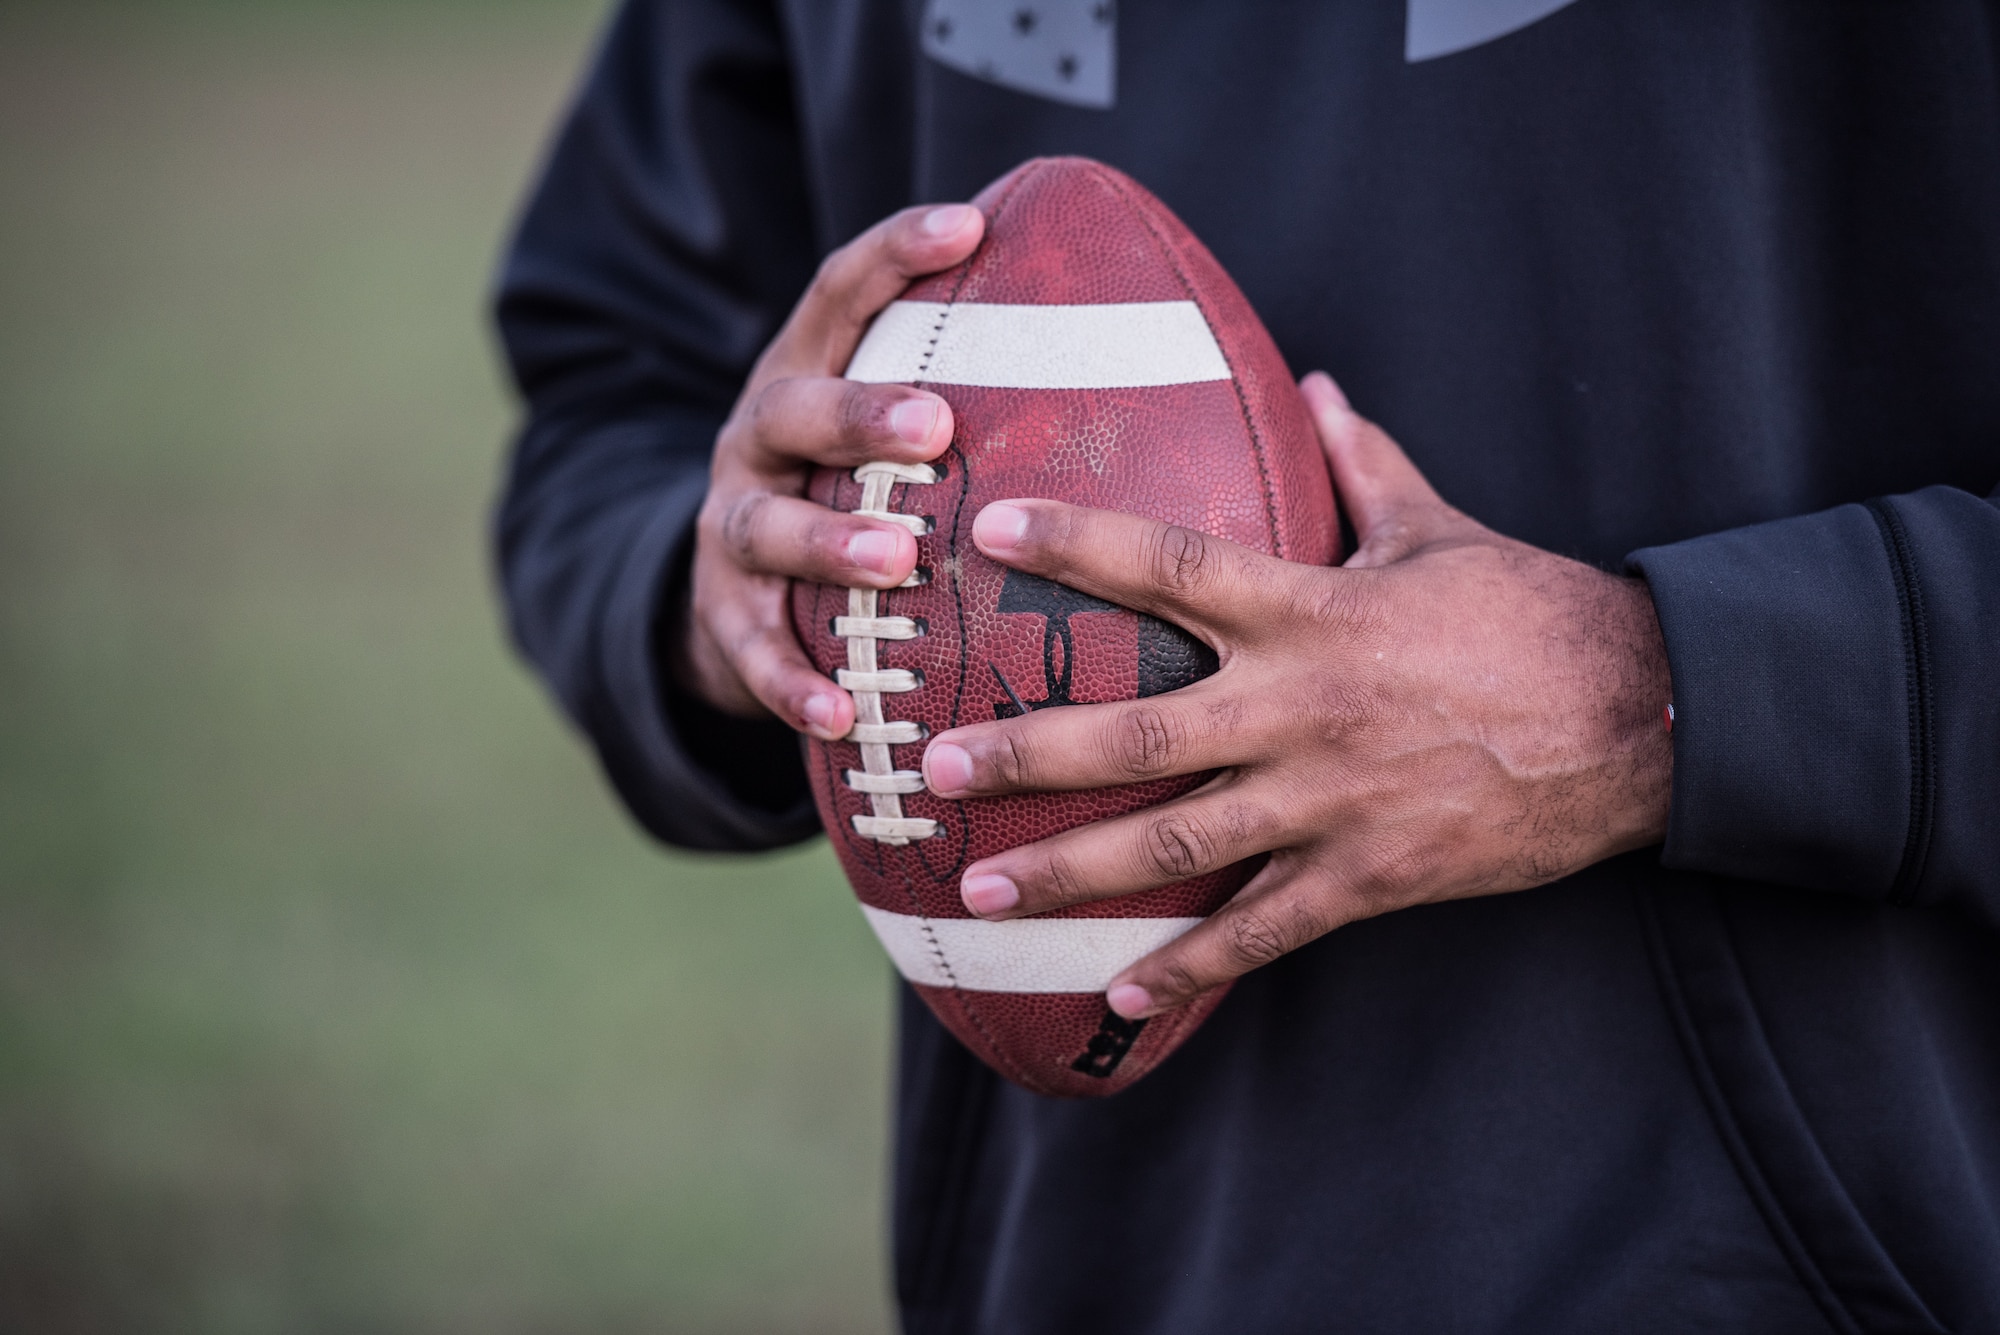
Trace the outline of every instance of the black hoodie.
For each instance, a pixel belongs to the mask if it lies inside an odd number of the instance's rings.
[[[909,1331],[2000,1331],[2000,506],[1986,498],[2000,479],[2000,7],[1975,1],[1573,0],[984,4],[961,0],[633,0],[619,14],[527,211],[500,285],[499,323],[529,409],[497,525],[511,624],[644,826],[684,847],[762,849],[817,833],[795,742],[781,728],[730,722],[672,690],[654,655],[659,608],[683,569],[714,435],[748,369],[828,250],[905,204],[962,198],[1029,155],[1082,153],[1124,168],[1175,208],[1239,281],[1295,369],[1328,368],[1455,505],[1507,535],[1646,577],[1659,607],[1674,676],[1676,775],[1668,841],[1536,891],[1405,911],[1348,927],[1246,978],[1190,1044],[1134,1089],[1104,1102],[1045,1101],[998,1081],[905,996],[896,1162],[896,1285]]]

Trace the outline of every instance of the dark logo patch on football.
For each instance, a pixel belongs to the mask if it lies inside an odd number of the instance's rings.
[[[1070,1063],[1070,1069],[1094,1078],[1107,1078],[1115,1072],[1146,1025],[1147,1020],[1128,1020],[1107,1007],[1099,1028],[1089,1041],[1085,1052]]]
[[[997,611],[1009,614],[1033,614],[1043,617],[1044,696],[1039,700],[1024,700],[1001,678],[1010,698],[994,704],[995,718],[1014,717],[1025,709],[1032,710],[1069,705],[1074,674],[1074,641],[1069,618],[1080,613],[1119,611],[1115,605],[1048,580],[1010,569],[1003,580]]]
[[[1219,670],[1219,659],[1214,649],[1176,626],[1149,616],[1140,615],[1138,631],[1138,696],[1142,698],[1162,694],[1191,685]]]
[[[1014,717],[1029,711],[1073,704],[1075,645],[1069,618],[1084,613],[1121,611],[1116,605],[1042,578],[1009,569],[1002,586],[997,609],[1000,613],[1040,615],[1043,619],[1044,695],[1039,699],[1026,701],[993,663],[988,666],[1008,698],[993,703],[995,719]],[[1137,695],[1142,698],[1162,694],[1191,684],[1217,671],[1220,663],[1214,649],[1167,622],[1142,614],[1138,619]]]

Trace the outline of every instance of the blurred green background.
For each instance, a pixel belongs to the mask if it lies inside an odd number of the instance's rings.
[[[616,808],[590,759],[503,644],[482,535],[512,410],[483,321],[484,287],[511,212],[604,12],[595,0],[219,0],[118,4],[0,3],[0,1329],[43,1332],[867,1331],[887,1328],[882,1248],[890,993],[887,970],[823,848],[762,860],[699,860],[650,848]]]

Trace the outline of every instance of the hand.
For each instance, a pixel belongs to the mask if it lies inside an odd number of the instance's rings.
[[[872,460],[923,463],[944,452],[953,434],[952,412],[940,396],[910,387],[854,383],[839,379],[869,321],[916,277],[955,265],[977,247],[985,219],[970,205],[948,205],[898,212],[828,257],[780,332],[761,355],[718,438],[707,497],[697,520],[690,589],[669,669],[680,683],[720,710],[748,717],[775,714],[793,727],[831,741],[846,734],[853,721],[852,697],[810,665],[790,625],[787,590],[792,579],[850,587],[892,588],[910,576],[916,563],[916,540],[905,528],[830,510],[803,498],[816,466],[848,467]]]
[[[1267,852],[1270,860],[1237,896],[1205,922],[1117,976],[1106,1000],[1128,1019],[1164,1011],[1352,921],[1412,905],[1532,887],[1664,837],[1673,757],[1662,714],[1672,692],[1659,625],[1646,586],[1501,536],[1445,504],[1385,432],[1356,415],[1330,379],[1317,373],[1301,383],[1360,547],[1341,569],[1290,564],[1184,528],[1037,499],[992,504],[975,519],[974,541],[992,559],[1181,625],[1217,649],[1220,672],[1183,690],[1145,700],[1064,708],[942,732],[927,747],[924,772],[931,791],[950,798],[1104,787],[1168,775],[1220,771],[1196,792],[1158,807],[1081,828],[968,866],[961,885],[966,906],[983,918],[1013,918],[1171,883]]]

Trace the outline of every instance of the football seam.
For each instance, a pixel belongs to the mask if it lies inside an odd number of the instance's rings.
[[[984,1041],[992,1061],[1007,1068],[1018,1082],[1031,1089],[1048,1092],[1048,1086],[1035,1078],[1001,1045],[972,1001],[970,991],[959,987],[930,926],[930,916],[921,913],[921,901],[912,904],[918,909],[924,932],[937,950],[940,963],[955,985],[949,990],[955,1004]],[[1019,187],[1046,167],[1046,161],[1037,161],[1018,175],[995,201],[987,233],[989,237]],[[964,263],[944,302],[946,316],[955,304],[975,270],[990,252],[985,240]],[[971,491],[970,464],[961,450],[961,462],[965,470],[959,510]],[[971,814],[959,803],[969,846],[971,838]],[[963,645],[964,631],[961,625],[961,688],[965,674]],[[959,588],[960,578],[954,569],[952,576],[955,595]],[[930,355],[927,351],[923,369],[928,369]],[[913,900],[917,898],[913,887],[908,888]],[[958,516],[954,514],[954,537]],[[944,319],[942,315],[938,324],[941,330]]]
[[[981,1037],[993,1062],[1006,1068],[1017,1081],[1032,1088],[1042,1085],[1004,1049],[970,1000],[970,991],[959,986],[958,978],[932,926],[930,914],[925,913],[921,899],[906,872],[901,878],[905,895],[919,923],[923,938],[950,986],[948,990],[960,1012]],[[932,331],[929,343],[912,384],[922,384],[953,306],[988,248],[983,245],[963,262]],[[1014,193],[1024,181],[1041,169],[1039,162],[1035,167],[1022,173],[995,202],[992,217],[996,222]],[[970,819],[960,802],[960,815],[966,826],[966,839],[970,838]],[[886,840],[872,840],[879,851],[885,847]],[[953,572],[954,594],[958,593],[958,578]],[[965,669],[962,661],[961,666],[961,688]],[[960,510],[967,492],[961,492]],[[934,834],[943,828],[934,822]],[[965,480],[969,487],[969,470]],[[962,450],[961,465],[965,466]]]
[[[921,384],[935,355],[946,322],[952,310],[952,304],[948,302],[941,305],[935,322],[932,327],[926,348],[913,379],[913,384]]]
[[[927,916],[920,918],[921,931],[931,952],[936,959],[940,968],[954,990],[959,990],[958,979],[946,956],[931,924],[931,920]]]
[[[963,262],[944,303],[947,313],[956,302],[975,269],[989,254],[993,225],[997,223],[1013,196],[1026,181],[1046,168],[1047,159],[1037,159],[1024,168],[994,202],[992,214],[981,242],[974,252]],[[928,355],[924,368],[928,370]]]
[[[913,692],[924,685],[921,671],[883,668],[878,654],[881,639],[906,640],[923,634],[923,628],[911,618],[882,615],[884,590],[849,588],[847,617],[834,620],[834,635],[845,640],[847,665],[833,673],[835,681],[854,696],[856,719],[848,735],[857,743],[864,769],[843,775],[847,787],[867,794],[871,814],[850,818],[858,835],[894,846],[934,836],[940,827],[934,819],[907,816],[901,798],[923,790],[922,772],[896,769],[893,747],[921,739],[920,725],[910,720],[888,718],[882,697]],[[932,465],[870,461],[853,468],[852,476],[864,489],[855,513],[880,520],[904,520],[907,513],[894,508],[897,487],[934,484],[939,476]]]
[[[1230,383],[1251,442],[1273,547],[1273,554],[1284,558],[1284,541],[1279,522],[1265,442],[1250,410],[1237,367],[1232,360]],[[1092,173],[1115,193],[1145,228],[1189,299],[1202,311],[1204,320],[1214,327],[1209,311],[1187,275],[1178,255],[1147,214],[1127,192],[1116,178],[1097,169],[1095,164],[1090,164]],[[1156,1035],[1157,1045],[1171,1049],[1185,1029],[1190,1014],[1189,1007],[1177,1009],[1164,1035]]]
[[[1230,383],[1251,442],[1273,548],[1271,554],[1283,560],[1286,556],[1284,538],[1280,527],[1273,483],[1264,440],[1251,412],[1241,381],[1241,371],[1224,353],[1231,372]],[[1207,307],[1193,285],[1173,248],[1145,212],[1116,179],[1104,173],[1092,163],[1092,172],[1118,195],[1152,238],[1190,301],[1201,311],[1212,332],[1215,327]]]

